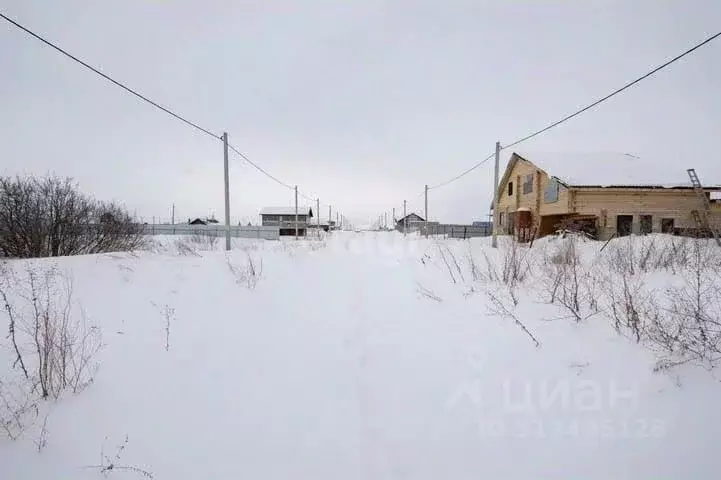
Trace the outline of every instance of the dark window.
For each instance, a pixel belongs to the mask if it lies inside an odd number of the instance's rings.
[[[640,233],[643,234],[648,234],[652,233],[653,230],[652,225],[652,216],[650,215],[640,215]]]
[[[544,190],[544,203],[554,203],[558,201],[560,188],[559,184],[556,180],[551,178],[548,181]]]
[[[674,219],[672,218],[662,218],[661,223],[661,229],[662,233],[666,233],[673,234],[674,232],[675,225],[674,224]]]
[[[617,223],[616,227],[618,236],[626,236],[631,234],[632,230],[633,216],[631,215],[617,215]]]
[[[532,193],[533,189],[533,174],[529,174],[524,177],[524,179],[522,189],[523,194],[525,194]]]
[[[508,187],[508,196],[512,196],[513,194],[513,182],[509,182]]]

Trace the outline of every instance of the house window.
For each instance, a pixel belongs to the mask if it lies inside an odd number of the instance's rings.
[[[650,215],[640,215],[640,234],[648,234],[652,233],[652,216]]]
[[[524,179],[522,189],[523,194],[527,194],[532,193],[533,189],[533,174],[529,174],[529,175],[524,176]]]
[[[505,216],[504,212],[500,212],[499,217],[499,222],[500,226],[504,226]]]
[[[661,232],[664,233],[673,234],[675,226],[673,218],[662,218],[661,221]]]
[[[508,196],[512,196],[513,194],[513,182],[509,182],[508,185]]]
[[[550,178],[547,183],[544,190],[544,203],[554,203],[558,201],[559,197],[560,185],[556,179]]]
[[[632,233],[633,215],[617,215],[616,220],[616,230],[618,236],[627,236]]]

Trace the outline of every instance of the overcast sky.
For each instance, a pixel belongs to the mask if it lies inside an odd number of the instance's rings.
[[[505,145],[601,96],[715,33],[721,27],[721,0],[662,0],[532,1],[492,0],[406,1],[392,0],[334,1],[127,0],[112,2],[89,0],[0,0],[0,10],[90,63],[215,133],[229,132],[230,141],[268,171],[312,197],[320,197],[325,216],[329,202],[356,222],[364,223],[408,199],[410,210],[423,211],[423,187],[455,176],[492,152],[496,140]],[[0,174],[54,173],[75,178],[83,190],[100,198],[119,200],[148,221],[154,216],[167,220],[174,201],[178,218],[223,214],[223,145],[131,96],[6,23],[0,21]],[[652,162],[678,168],[680,180],[685,180],[685,168],[696,167],[702,181],[721,176],[721,38],[664,71],[588,113],[523,145],[523,151],[624,151]],[[491,161],[463,178],[429,194],[430,219],[463,223],[486,218],[492,190],[493,166]],[[293,194],[231,154],[231,209],[233,221],[256,219],[260,207],[292,205]]]

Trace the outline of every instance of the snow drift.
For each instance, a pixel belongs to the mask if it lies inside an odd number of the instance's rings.
[[[712,479],[721,469],[714,447],[721,428],[716,412],[721,401],[721,386],[714,377],[718,286],[717,253],[699,243],[660,236],[603,243],[547,238],[528,248],[502,241],[500,250],[490,249],[486,239],[467,241],[405,237],[396,233],[336,233],[323,240],[260,242],[238,239],[228,254],[211,241],[159,237],[150,252],[6,262],[3,289],[25,328],[32,327],[34,297],[26,292],[28,272],[56,272],[59,285],[72,284],[71,302],[56,289],[51,305],[101,336],[79,388],[66,387],[44,400],[24,378],[10,340],[2,338],[0,354],[0,420],[17,439],[0,438],[1,478],[24,480],[259,478],[408,478],[609,479],[666,478]],[[683,314],[691,312],[694,278],[705,288],[697,313],[707,315],[702,341],[697,317],[685,324]],[[37,369],[32,339],[18,335],[32,379]],[[660,334],[678,333],[676,340]]]

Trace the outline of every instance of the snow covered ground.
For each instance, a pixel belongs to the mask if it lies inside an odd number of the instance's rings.
[[[609,315],[582,306],[578,322],[568,308],[542,300],[549,288],[540,277],[552,264],[516,262],[521,280],[508,287],[510,244],[492,251],[489,238],[470,241],[406,238],[396,233],[338,232],[323,240],[256,241],[236,239],[231,253],[222,252],[221,246],[159,237],[149,252],[7,262],[20,283],[29,266],[42,270],[54,265],[73,279],[73,314],[81,313],[102,332],[103,347],[92,359],[99,364],[92,383],[79,393],[65,392],[58,401],[36,401],[22,418],[23,431],[16,440],[5,439],[0,428],[0,478],[9,480],[162,479],[479,479],[716,479],[721,475],[721,461],[715,444],[721,433],[721,383],[699,361],[654,373],[660,354],[636,342],[628,328],[617,332]],[[7,391],[22,381],[8,338],[0,339],[0,378]],[[656,269],[643,274],[655,292],[677,283],[681,273]],[[613,244],[600,253],[601,243],[581,241],[578,248],[585,266],[599,255],[613,255]],[[541,240],[531,251],[552,252],[555,240]],[[6,283],[12,301],[20,309],[24,301]]]

